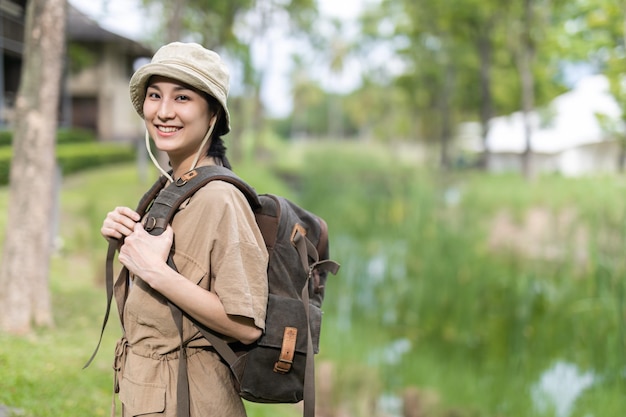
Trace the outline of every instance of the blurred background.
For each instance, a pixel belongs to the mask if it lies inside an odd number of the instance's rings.
[[[112,353],[120,328],[112,319],[99,354],[89,369],[81,369],[95,347],[105,305],[103,278],[106,243],[98,233],[105,214],[117,205],[133,206],[158,175],[141,146],[145,127],[130,105],[127,85],[134,70],[149,59],[160,45],[174,40],[195,41],[220,53],[231,69],[230,109],[233,129],[225,138],[235,171],[259,191],[284,195],[323,217],[330,226],[331,257],[343,265],[338,275],[329,277],[325,295],[321,345],[317,360],[317,414],[322,417],[621,417],[626,410],[626,308],[624,296],[626,212],[624,166],[626,159],[626,4],[616,0],[438,0],[68,0],[57,119],[53,205],[46,218],[51,233],[45,284],[31,287],[29,276],[0,268],[0,314],[5,316],[0,333],[0,416],[107,416],[112,396]],[[0,212],[7,213],[12,201],[10,168],[19,143],[16,103],[24,71],[26,13],[31,1],[0,0]],[[246,404],[250,417],[301,415],[299,406]],[[1,215],[0,224],[2,243],[24,222]],[[7,325],[9,317],[27,317],[21,327]],[[5,245],[1,262],[7,266],[13,254]],[[49,298],[44,314],[34,312]],[[23,291],[18,297],[12,292],[16,282]]]

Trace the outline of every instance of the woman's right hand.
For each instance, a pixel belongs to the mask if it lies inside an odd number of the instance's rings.
[[[103,222],[101,229],[101,233],[107,240],[114,239],[119,239],[127,236],[132,233],[136,223],[140,221],[140,217],[139,214],[130,208],[126,207],[116,207],[113,211],[109,212]]]

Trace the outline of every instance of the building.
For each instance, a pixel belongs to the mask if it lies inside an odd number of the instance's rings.
[[[68,50],[68,63],[66,92],[69,97],[70,117],[69,126],[95,130],[102,141],[123,141],[142,137],[143,125],[131,105],[128,90],[128,83],[134,70],[135,63],[138,59],[152,56],[153,51],[137,42],[105,30],[94,21],[70,5],[68,5],[68,23],[67,28]]]
[[[617,172],[619,168],[619,159],[620,151],[617,136],[623,134],[624,126],[621,120],[621,109],[610,93],[608,79],[602,75],[593,75],[580,80],[573,89],[555,98],[546,109],[535,111],[530,114],[532,129],[531,144],[534,172],[555,173],[570,176]],[[487,169],[492,172],[522,172],[522,154],[527,146],[524,134],[523,116],[521,112],[516,112],[510,115],[498,117],[491,120],[487,143],[490,154]],[[477,124],[464,124],[460,139],[463,143],[462,148],[476,152],[482,152],[483,147],[478,134],[479,130]]]
[[[26,0],[2,0],[0,3],[0,52],[0,69],[4,73],[0,77],[0,124],[5,125],[10,117],[19,85],[22,62],[24,31],[25,14]]]
[[[68,3],[66,75],[62,87],[62,103],[60,103],[60,125],[93,130],[101,141],[126,141],[142,138],[143,124],[136,114],[130,102],[128,90],[128,83],[138,59],[152,56],[153,50],[135,41],[105,30],[93,20]],[[23,40],[26,0],[0,0],[0,21],[2,25],[0,29],[0,45],[4,74],[0,79],[4,84],[0,89],[1,122],[6,126],[10,125],[12,109],[19,84],[22,61]]]

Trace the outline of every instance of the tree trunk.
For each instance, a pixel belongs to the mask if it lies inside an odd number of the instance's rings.
[[[626,164],[626,138],[624,137],[620,137],[617,143],[619,144],[619,152],[617,156],[617,171],[621,174],[625,173],[624,172],[624,167]],[[626,124],[623,125],[626,127]]]
[[[445,69],[445,76],[443,82],[439,107],[441,124],[440,139],[440,162],[441,166],[445,171],[451,168],[452,164],[450,160],[449,147],[452,137],[452,112],[451,107],[452,93],[454,89],[454,68],[448,57],[446,56],[444,65]]]
[[[518,66],[520,74],[522,89],[522,108],[524,124],[524,134],[526,146],[522,158],[522,164],[524,177],[530,181],[535,177],[534,168],[532,159],[533,153],[531,140],[533,132],[530,118],[530,114],[534,106],[534,77],[532,71],[532,63],[534,59],[534,46],[531,33],[533,21],[533,0],[524,0],[524,12],[521,47],[518,56]]]
[[[53,325],[49,288],[49,268],[52,245],[52,224],[55,172],[55,148],[61,77],[65,43],[66,0],[31,0],[27,3],[22,74],[17,97],[12,160],[10,176],[9,204],[6,236],[0,269],[0,329],[15,334],[29,333],[32,324],[47,326]]]
[[[484,32],[479,34],[477,44],[480,60],[480,79],[481,101],[481,110],[480,114],[481,124],[481,134],[483,145],[483,152],[479,161],[478,165],[480,169],[487,169],[489,166],[490,152],[489,145],[487,141],[489,132],[489,125],[490,121],[493,117],[493,100],[491,90],[492,41],[491,40],[491,22],[489,22],[486,27]]]

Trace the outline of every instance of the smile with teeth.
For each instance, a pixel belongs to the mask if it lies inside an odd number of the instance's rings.
[[[181,129],[177,127],[161,126],[157,126],[157,129],[162,132],[167,133],[172,133],[177,131]]]

